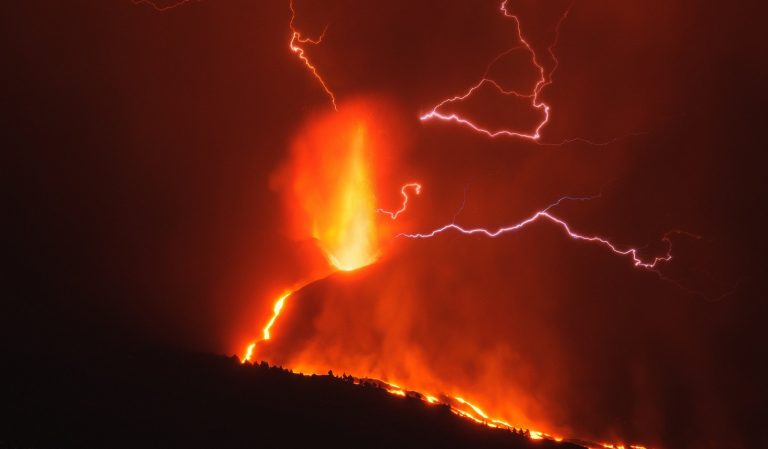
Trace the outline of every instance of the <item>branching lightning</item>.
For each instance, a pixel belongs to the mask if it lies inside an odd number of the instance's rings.
[[[446,231],[453,230],[463,234],[470,235],[478,234],[491,238],[495,238],[504,234],[516,232],[540,220],[547,220],[559,226],[571,239],[599,244],[607,248],[616,255],[630,257],[635,267],[653,269],[660,263],[670,261],[672,257],[672,245],[669,237],[670,233],[665,234],[661,240],[667,244],[667,250],[664,254],[647,259],[642,258],[639,254],[639,248],[631,248],[622,249],[606,238],[594,235],[586,235],[574,231],[568,223],[550,212],[554,208],[565,201],[582,201],[591,199],[595,197],[563,197],[554,203],[536,212],[523,220],[511,225],[498,228],[494,230],[483,228],[465,228],[452,222],[426,233],[399,233],[397,237],[420,239],[432,238]]]
[[[304,37],[300,31],[295,27],[296,13],[293,0],[289,0],[289,7],[291,15],[289,23],[290,34],[289,47],[290,51],[298,57],[307,69],[318,82],[323,90],[330,100],[334,110],[338,110],[336,99],[335,95],[326,82],[320,74],[317,68],[310,60],[306,53],[304,45],[316,45],[322,42],[327,30],[327,26],[320,35],[315,39],[308,37]],[[161,4],[155,0],[130,0],[136,5],[144,4],[148,5],[157,11],[167,11],[185,4],[192,0],[177,0],[173,3]]]
[[[500,10],[504,16],[514,21],[517,32],[517,37],[520,44],[504,51],[491,61],[479,81],[463,93],[443,100],[436,105],[428,112],[419,116],[422,122],[434,119],[457,123],[492,138],[502,136],[517,137],[535,141],[540,140],[542,128],[548,123],[550,115],[550,106],[540,98],[542,90],[552,82],[552,76],[559,64],[553,50],[559,39],[559,31],[561,25],[570,12],[572,4],[561,15],[555,27],[555,38],[547,50],[554,62],[551,70],[546,70],[533,48],[523,35],[519,18],[507,10],[507,0],[503,0],[500,6]],[[490,85],[503,95],[529,99],[533,108],[541,112],[542,118],[532,131],[510,129],[490,130],[457,113],[446,113],[441,111],[444,106],[465,100],[470,97],[480,88],[485,85]],[[495,63],[513,51],[522,47],[530,53],[532,62],[540,75],[529,93],[524,93],[506,89],[497,81],[489,77],[489,71]]]
[[[561,26],[570,13],[573,3],[561,14],[554,28],[554,38],[546,50],[552,60],[552,64],[543,64],[533,47],[523,34],[519,17],[508,10],[506,0],[502,0],[499,9],[504,17],[514,22],[518,43],[498,55],[488,64],[479,81],[460,94],[442,100],[419,118],[423,122],[434,120],[458,124],[490,138],[503,137],[515,137],[532,141],[540,145],[560,145],[564,143],[579,142],[595,145],[607,145],[619,139],[614,139],[604,142],[595,142],[579,137],[564,140],[560,143],[540,143],[542,131],[550,120],[551,106],[541,98],[543,90],[552,83],[554,73],[560,64],[553,50],[558,43]],[[621,246],[604,237],[576,232],[568,222],[554,214],[552,210],[565,201],[585,201],[595,197],[562,197],[557,201],[514,224],[494,229],[484,228],[466,228],[454,223],[464,206],[457,212],[452,222],[425,233],[401,233],[394,236],[413,239],[435,238],[440,234],[451,231],[467,235],[477,235],[494,238],[521,230],[538,221],[547,221],[557,226],[571,239],[593,243],[607,249],[615,255],[630,259],[635,267],[653,271],[661,276],[657,270],[658,265],[672,260],[672,242],[669,236],[680,231],[667,232],[660,240],[666,244],[666,251],[659,255],[647,258],[640,255],[640,248]],[[451,105],[467,100],[483,87],[491,87],[501,95],[525,99],[542,117],[531,129],[517,129],[511,128],[489,129],[458,113],[444,111]],[[500,81],[491,78],[490,73],[494,65],[516,50],[523,50],[530,54],[531,62],[539,75],[529,91],[523,92],[512,89],[506,89]],[[307,55],[305,46],[322,44],[328,27],[316,38],[305,37],[295,26],[296,12],[293,0],[289,0],[290,18],[289,24],[290,36],[288,47],[317,81],[330,100],[334,110],[338,110],[336,96]],[[289,297],[296,291],[309,283],[305,283],[296,288],[287,290],[273,302],[271,317],[263,327],[260,338],[248,344],[241,359],[242,363],[251,362],[255,359],[258,344],[272,339],[272,330],[279,318]],[[479,407],[460,397],[441,396],[445,400],[450,401],[451,409],[456,414],[492,427],[513,427],[504,421],[492,419]],[[418,196],[421,192],[421,184],[413,182],[402,186],[400,190],[403,199],[401,207],[393,212],[380,208],[376,210],[394,220],[408,209],[409,191]],[[166,11],[190,2],[192,0],[177,0],[167,3],[156,0],[131,0],[135,5],[144,4],[158,11]],[[410,392],[394,384],[387,384],[389,393],[406,398]],[[538,431],[529,431],[530,439],[547,438],[561,440]],[[442,402],[432,395],[421,395],[430,404]],[[610,443],[603,443],[603,448],[624,448]],[[634,449],[644,449],[640,446],[627,446]]]
[[[418,196],[421,192],[422,186],[418,183],[408,183],[402,186],[400,191],[403,198],[401,208],[393,212],[389,211],[380,208],[376,211],[388,215],[393,220],[397,219],[398,216],[406,210],[409,199],[407,190],[412,190]]]
[[[289,26],[291,33],[289,44],[289,49],[298,57],[313,76],[319,83],[331,102],[334,110],[338,110],[335,95],[329,87],[316,68],[309,59],[302,45],[308,44],[313,45],[321,44],[327,30],[327,26],[318,38],[314,39],[302,36],[301,32],[297,30],[294,24],[296,17],[296,12],[294,7],[293,0],[289,0],[289,4],[291,15]]]

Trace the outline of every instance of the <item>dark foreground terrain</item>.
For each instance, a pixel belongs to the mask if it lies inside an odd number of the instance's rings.
[[[257,448],[261,447],[396,448],[579,448],[573,444],[531,440],[512,431],[488,428],[455,416],[445,405],[427,405],[418,399],[396,397],[377,387],[356,385],[340,376],[304,376],[266,365],[241,365],[237,359],[213,355],[172,352],[125,352],[87,357],[81,355],[39,356],[5,354],[0,375],[0,448],[65,448],[162,447]]]

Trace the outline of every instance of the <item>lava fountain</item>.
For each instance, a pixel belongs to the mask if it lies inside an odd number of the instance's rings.
[[[378,101],[363,100],[344,104],[335,112],[327,112],[310,118],[293,142],[288,160],[276,173],[271,186],[283,194],[289,223],[288,231],[295,240],[312,239],[328,263],[315,269],[303,281],[286,290],[274,303],[272,316],[261,332],[259,341],[271,340],[271,331],[288,299],[295,291],[336,271],[352,271],[374,263],[381,254],[381,234],[389,231],[376,225],[380,214],[376,204],[375,186],[377,179],[386,179],[389,163],[393,158],[396,137],[391,124],[385,121],[387,106]],[[241,360],[252,361],[257,342],[250,342]]]
[[[291,158],[280,174],[282,187],[286,192],[286,202],[293,217],[294,231],[298,238],[310,237],[315,240],[331,266],[341,271],[351,271],[375,262],[380,254],[374,188],[373,166],[376,153],[380,148],[371,106],[364,103],[356,103],[345,107],[339,112],[321,116],[311,121],[308,127],[302,131],[294,143]]]

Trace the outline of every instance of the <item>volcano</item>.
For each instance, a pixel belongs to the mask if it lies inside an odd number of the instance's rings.
[[[765,446],[766,361],[765,210],[765,27],[759,1],[738,5],[690,0],[589,0],[256,1],[248,0],[7,1],[0,16],[0,46],[5,59],[2,84],[3,227],[0,237],[6,267],[0,285],[0,447],[299,446],[470,447],[642,446],[653,449],[743,449]]]

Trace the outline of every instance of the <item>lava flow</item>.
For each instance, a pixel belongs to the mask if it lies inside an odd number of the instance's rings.
[[[374,163],[377,154],[381,153],[381,141],[372,137],[374,125],[379,126],[380,117],[361,105],[339,108],[335,96],[315,66],[309,60],[301,44],[319,44],[325,33],[317,39],[304,38],[294,25],[296,14],[294,6],[290,1],[291,18],[289,26],[291,31],[290,50],[298,56],[329,97],[336,113],[324,116],[312,122],[295,140],[289,163],[279,173],[277,187],[285,193],[296,238],[313,238],[326,258],[330,271],[352,271],[374,263],[380,256],[381,231],[376,224],[376,211],[395,220],[408,209],[410,193],[420,195],[423,185],[415,182],[405,183],[400,190],[402,201],[400,208],[391,211],[377,206],[373,178],[384,176],[385,167]],[[518,47],[504,52],[490,63],[481,81],[463,94],[443,101],[421,117],[422,122],[432,119],[457,122],[491,137],[506,135],[538,141],[541,130],[549,119],[550,107],[540,97],[542,91],[549,83],[558,63],[551,49],[556,44],[560,26],[570,10],[564,12],[557,23],[555,40],[547,50],[555,63],[547,70],[523,35],[518,17],[508,12],[505,1],[501,6],[502,14],[515,22],[520,44],[530,55],[540,77],[530,92],[520,93],[504,89],[500,83],[487,77],[492,65]],[[493,131],[483,128],[460,115],[443,113],[442,109],[452,103],[469,98],[479,87],[492,85],[505,95],[512,95],[529,99],[533,108],[541,112],[542,119],[531,132],[507,129]],[[427,233],[398,233],[396,237],[428,239],[449,230],[470,234],[481,234],[491,238],[522,229],[542,219],[557,224],[571,239],[600,244],[619,256],[630,257],[636,267],[650,269],[672,258],[670,241],[666,235],[663,239],[669,246],[665,254],[648,259],[641,258],[637,248],[621,248],[606,238],[575,232],[567,222],[550,211],[564,201],[589,199],[565,197],[514,225],[492,230],[481,228],[464,228],[451,223]],[[416,393],[394,384],[378,380],[389,393],[402,397],[415,395],[430,404],[444,403],[457,415],[487,426],[523,430],[499,418],[492,418],[479,406],[457,395]],[[271,316],[262,328],[260,339],[249,343],[241,359],[243,363],[255,361],[259,343],[272,339],[272,332],[286,303],[295,291],[307,285],[308,281],[282,295],[273,303]],[[525,430],[530,439],[563,440],[540,431]],[[293,368],[305,373],[323,371],[298,364]]]
[[[335,112],[311,118],[308,126],[301,130],[293,143],[289,160],[278,172],[271,184],[284,195],[290,225],[286,231],[297,240],[313,240],[328,265],[317,270],[324,275],[313,274],[294,288],[286,290],[273,302],[271,316],[262,327],[259,338],[248,343],[241,358],[242,363],[256,361],[260,343],[272,340],[282,312],[294,293],[308,284],[338,271],[354,271],[372,264],[380,258],[385,234],[377,223],[377,212],[395,220],[408,209],[409,191],[418,196],[422,189],[421,183],[411,182],[401,186],[402,204],[396,211],[377,207],[375,189],[377,179],[386,178],[387,167],[376,158],[392,150],[379,135],[382,119],[381,111],[364,103],[338,103],[336,96],[306,52],[306,47],[323,43],[327,28],[316,38],[305,37],[295,25],[296,13],[293,1],[289,0],[290,20],[288,24],[290,35],[288,47],[315,79],[328,97]],[[551,63],[545,63],[523,33],[519,17],[511,13],[505,0],[500,5],[501,14],[513,22],[517,33],[515,46],[501,53],[489,63],[480,80],[460,94],[444,99],[419,117],[422,122],[434,120],[456,123],[491,138],[503,136],[521,138],[539,143],[541,132],[550,120],[551,106],[542,99],[542,92],[550,83],[559,63],[553,49],[558,43],[560,28],[570,11],[570,6],[561,14],[554,28],[554,36],[547,50]],[[619,246],[606,237],[578,232],[565,220],[551,211],[564,201],[589,199],[565,197],[512,225],[491,229],[482,227],[466,228],[452,222],[428,232],[399,232],[394,237],[428,239],[449,231],[492,238],[521,230],[536,222],[546,221],[557,226],[571,239],[600,245],[616,255],[630,259],[635,267],[651,270],[672,259],[672,248],[668,233],[661,238],[668,245],[665,253],[647,258],[641,257],[639,248]],[[524,99],[540,118],[530,130],[511,127],[492,129],[456,112],[446,112],[450,107],[472,97],[480,89],[488,86],[502,95]],[[491,418],[481,407],[465,399],[472,394],[415,393],[395,384],[378,381],[392,394],[403,397],[415,394],[429,404],[444,403],[457,415],[488,426],[518,429],[502,419]],[[509,89],[490,75],[492,66],[519,49],[527,52],[538,75],[532,87],[524,91]],[[530,439],[562,439],[537,431],[527,431]],[[144,0],[136,3],[148,3],[158,10],[169,9]],[[619,446],[604,444],[606,448]]]
[[[274,303],[272,316],[263,328],[261,338],[248,344],[245,353],[241,358],[243,362],[252,360],[258,342],[271,340],[270,332],[286,302],[293,292],[316,280],[336,271],[352,271],[371,264],[380,256],[380,231],[376,224],[376,215],[373,166],[377,165],[379,177],[387,170],[384,162],[375,163],[375,154],[391,152],[382,137],[381,124],[377,117],[381,111],[365,102],[348,103],[337,112],[319,117],[300,133],[294,144],[291,158],[274,180],[275,187],[283,191],[293,227],[294,237],[299,240],[311,238],[325,256],[328,266],[320,269],[323,274],[315,276],[282,294]],[[406,188],[414,188],[418,194],[420,184],[407,184],[402,190],[407,202]],[[393,219],[406,208],[404,203],[402,210],[393,213]]]
[[[280,187],[284,189],[293,219],[295,236],[300,239],[308,237],[313,238],[325,255],[330,265],[339,270],[350,271],[372,263],[379,257],[379,238],[376,222],[376,211],[372,167],[377,145],[371,112],[360,106],[352,105],[340,112],[328,115],[314,123],[296,140],[291,161],[284,169]]]
[[[267,341],[271,339],[271,335],[270,330],[278,318],[284,306],[286,299],[291,295],[292,291],[289,291],[278,298],[273,307],[273,312],[272,316],[262,330],[262,336],[260,341]],[[242,363],[244,363],[252,360],[253,355],[256,345],[255,341],[247,346],[245,353],[241,359]]]
[[[509,232],[520,230],[540,219],[545,219],[560,225],[572,239],[602,244],[618,255],[631,257],[636,267],[652,269],[660,262],[671,260],[671,245],[668,237],[664,236],[663,240],[669,244],[667,252],[663,255],[646,260],[640,258],[636,247],[622,250],[605,238],[594,236],[586,236],[572,231],[568,223],[552,214],[550,210],[567,200],[578,201],[590,200],[594,197],[565,197],[514,225],[491,231],[482,228],[466,229],[452,223],[427,234],[397,234],[401,237],[418,238],[430,238],[450,229],[466,234],[480,234],[493,238]],[[429,404],[442,404],[448,406],[452,412],[459,416],[489,427],[507,429],[527,436],[533,440],[546,439],[556,441],[563,441],[562,437],[513,425],[502,419],[491,417],[479,406],[459,396],[452,396],[445,394],[431,394],[412,391],[390,382],[374,379],[355,379],[355,383],[376,383],[394,396],[419,398]],[[273,315],[263,329],[261,342],[271,339],[270,330],[275,323],[283,307],[285,301],[292,293],[286,293],[277,300],[273,307]],[[411,183],[403,186],[400,191],[404,198],[403,206],[396,212],[384,212],[391,216],[404,211],[407,204],[407,188],[413,188],[418,194],[421,184]],[[250,343],[242,359],[243,363],[253,361],[255,343]],[[589,447],[622,448],[640,449],[644,446],[632,445],[626,446],[603,444],[588,444]],[[304,367],[298,371],[307,374],[318,373],[317,369]]]

